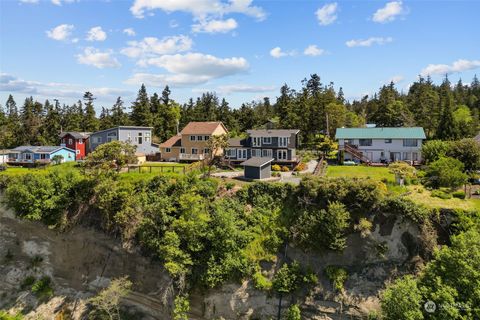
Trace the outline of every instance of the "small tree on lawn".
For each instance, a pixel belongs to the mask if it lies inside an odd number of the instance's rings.
[[[62,155],[54,155],[56,156],[52,157],[51,161],[56,165],[60,164],[60,162],[61,164],[64,158]]]
[[[447,187],[445,188],[455,189],[463,185],[467,180],[468,176],[464,172],[464,167],[463,163],[456,159],[447,157],[443,157],[438,160],[433,162],[427,167],[425,176],[427,180],[428,185],[434,188]]]
[[[389,172],[395,174],[396,179],[400,185],[403,185],[405,179],[409,178],[409,179],[414,177],[416,172],[414,167],[405,162],[398,161],[389,165]]]
[[[224,150],[229,147],[228,146],[228,136],[225,134],[221,135],[217,135],[211,136],[209,140],[207,142],[206,146],[209,150],[209,154],[207,155],[206,162],[205,162],[207,166],[207,176],[210,176],[211,172],[217,156]]]
[[[114,141],[107,143],[103,144],[97,147],[94,152],[90,153],[87,157],[85,163],[85,167],[89,168],[101,170],[109,170],[116,169],[117,172],[121,170],[122,167],[128,164],[133,164],[137,162],[135,154],[136,147],[128,143],[119,141]]]
[[[90,299],[89,302],[93,309],[91,313],[95,318],[101,318],[106,317],[111,320],[116,319],[121,319],[120,314],[120,303],[121,299],[128,295],[131,291],[132,283],[126,276],[121,278],[113,279],[108,287],[100,291],[98,295]]]

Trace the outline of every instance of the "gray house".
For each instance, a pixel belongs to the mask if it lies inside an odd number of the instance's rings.
[[[266,179],[271,178],[271,163],[274,159],[270,157],[252,157],[240,164],[244,167],[244,177],[247,179]]]
[[[261,130],[247,130],[248,137],[243,139],[229,139],[229,146],[225,151],[225,155],[231,162],[238,163],[254,157],[273,158],[274,163],[286,165],[294,165],[299,162],[295,152],[298,145],[298,136],[299,130],[295,129],[265,129]]]
[[[159,151],[158,145],[152,143],[151,127],[129,126],[121,126],[95,132],[91,134],[89,140],[89,151],[92,152],[100,145],[109,142],[117,140],[125,142],[128,142],[137,147],[136,152],[148,155],[158,153]]]

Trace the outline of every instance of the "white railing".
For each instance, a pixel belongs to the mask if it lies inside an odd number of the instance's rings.
[[[194,154],[180,153],[179,156],[179,160],[204,160],[205,157],[204,154]]]

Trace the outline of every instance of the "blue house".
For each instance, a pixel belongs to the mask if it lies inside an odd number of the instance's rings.
[[[8,163],[15,164],[22,164],[45,163],[50,163],[53,157],[58,155],[63,157],[62,162],[75,161],[75,151],[66,147],[56,146],[20,146],[9,151],[9,156]]]

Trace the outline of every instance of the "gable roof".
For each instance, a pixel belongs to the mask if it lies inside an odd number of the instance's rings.
[[[57,151],[61,149],[65,149],[72,152],[76,152],[75,151],[69,148],[60,146],[20,146],[11,150],[13,154],[14,153],[19,153],[29,151],[33,153],[46,153],[50,154]]]
[[[261,167],[273,161],[274,159],[270,157],[251,157],[251,158],[241,163],[240,165],[245,166],[257,167]]]
[[[179,135],[177,135],[170,138],[164,142],[159,145],[159,147],[164,148],[169,148],[175,146],[181,146],[181,136]]]
[[[65,137],[66,135],[70,135],[76,139],[85,139],[89,137],[91,133],[89,132],[64,132],[59,135],[60,139],[61,138]]]
[[[247,130],[247,132],[250,136],[255,137],[270,137],[285,136],[289,136],[292,134],[298,134],[300,130],[296,129],[260,129],[256,130]]]
[[[183,129],[180,133],[181,134],[212,134],[220,125],[227,133],[228,131],[222,122],[189,122]]]
[[[232,138],[228,139],[228,146],[231,147],[240,147],[247,146],[247,139],[237,138]]]
[[[335,136],[336,139],[426,139],[425,133],[422,127],[374,127],[372,128],[337,128]]]

